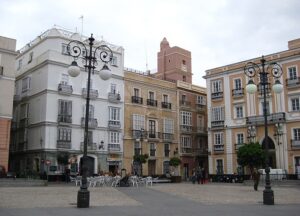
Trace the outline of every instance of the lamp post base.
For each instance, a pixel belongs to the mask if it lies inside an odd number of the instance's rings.
[[[80,208],[89,208],[90,194],[90,192],[86,189],[81,189],[78,191],[77,200],[77,207]]]
[[[265,189],[263,192],[263,204],[268,205],[274,205],[274,194],[272,189]]]

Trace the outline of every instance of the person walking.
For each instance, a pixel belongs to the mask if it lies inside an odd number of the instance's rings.
[[[258,186],[260,178],[260,172],[256,169],[258,168],[254,168],[252,176],[253,176],[254,186],[254,190],[257,191],[258,190]]]
[[[202,177],[201,167],[198,167],[197,171],[196,172],[197,180],[198,184],[200,184]]]
[[[203,167],[201,170],[201,184],[204,184],[205,183],[206,175],[205,170]]]

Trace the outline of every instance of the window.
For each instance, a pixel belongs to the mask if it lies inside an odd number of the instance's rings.
[[[89,105],[89,119],[93,119],[94,117],[94,106],[93,105]],[[83,116],[85,116],[86,112],[86,105],[84,105]]]
[[[112,121],[120,121],[120,108],[114,107],[109,107],[109,120]]]
[[[61,84],[66,85],[68,85],[69,79],[69,75],[65,74],[62,74],[61,80]]]
[[[185,125],[190,126],[192,125],[192,120],[191,122],[192,118],[192,113],[190,112],[184,111],[182,111],[180,112],[181,116],[181,125]]]
[[[18,64],[17,70],[20,70],[22,66],[22,59],[19,59]]]
[[[20,119],[23,119],[28,118],[29,110],[29,104],[22,104],[20,108]]]
[[[119,133],[120,134],[119,132],[112,132],[111,130],[110,135],[110,144],[119,144],[120,142],[119,137],[120,137]]]
[[[30,88],[30,77],[25,77],[27,78],[22,79],[22,93],[23,93],[29,90]]]
[[[186,77],[187,76],[183,75],[183,81],[186,82]]]
[[[29,57],[28,64],[32,62],[33,58],[33,53],[32,51],[29,55]]]
[[[3,76],[4,74],[4,67],[2,66],[0,66],[0,76]]]
[[[289,80],[296,80],[297,78],[297,74],[296,67],[290,67],[289,66],[288,71]]]
[[[135,142],[134,145],[134,155],[141,155],[141,143],[139,142]]]
[[[113,56],[111,60],[111,65],[114,66],[118,66],[117,57],[115,56]]]
[[[58,106],[58,110],[59,122],[63,122],[70,123],[73,121],[71,120],[72,114],[72,101],[62,100],[60,98]]]
[[[71,128],[67,128],[61,127],[62,128],[58,128],[58,141],[64,141],[71,142]]]
[[[242,88],[242,86],[241,79],[235,79],[234,82],[234,86],[235,90],[241,90]]]
[[[90,90],[93,89],[93,81],[94,80],[90,79]],[[88,80],[87,78],[86,85],[86,89],[88,89]]]
[[[212,107],[212,121],[224,121],[224,107]]]
[[[140,95],[140,90],[136,88],[134,88],[134,95],[135,97],[139,97]]]
[[[70,50],[70,46],[69,46],[66,44],[62,44],[62,54],[67,55],[69,55]]]
[[[216,162],[217,167],[216,168],[216,174],[223,174],[223,160],[221,159],[217,159]]]
[[[204,96],[200,96],[198,95],[196,99],[196,104],[205,105],[206,105],[206,98]]]
[[[163,164],[163,174],[169,174],[170,172],[170,168],[169,161],[164,161]]]
[[[164,144],[164,155],[165,157],[169,157],[170,151],[170,144]]]
[[[182,60],[182,64],[185,65],[186,65],[186,61],[184,60]]]
[[[268,101],[266,101],[266,107],[267,115],[271,114],[270,113],[270,102]],[[261,102],[262,114],[264,114],[264,102]]]
[[[183,103],[184,102],[186,101],[186,95],[181,95],[181,99]]]
[[[221,80],[214,80],[216,81],[212,81],[212,93],[215,93],[222,92],[222,84]]]
[[[168,95],[164,94],[163,95],[163,102],[168,103],[169,99],[168,101]]]
[[[154,92],[150,91],[149,92],[148,99],[153,100],[155,99],[154,94]]]
[[[156,121],[154,120],[149,120],[149,138],[156,138]]]
[[[110,92],[114,94],[116,94],[116,84],[112,84],[111,82],[110,88]]]
[[[244,134],[242,133],[238,133],[236,139],[237,137],[237,144],[243,144],[244,142]]]
[[[191,144],[191,137],[189,136],[181,136],[181,147],[184,148],[191,148],[192,147]]]
[[[174,123],[173,119],[164,119],[163,124],[163,129],[164,133],[168,133],[173,134],[174,132]]]
[[[134,113],[132,117],[133,121],[133,130],[137,130],[140,131],[140,130],[145,128],[145,124],[144,126],[145,120],[145,116],[143,115],[135,114]]]
[[[293,139],[299,141],[300,141],[300,128],[294,128],[293,131]]]
[[[299,97],[297,98],[291,98],[291,111],[300,111],[300,104]]]
[[[89,146],[93,145],[93,132],[92,131],[88,131],[88,144]]]
[[[223,133],[215,133],[214,136],[214,145],[223,145]]]
[[[156,149],[156,144],[154,143],[150,143],[150,157],[155,157]]]
[[[235,106],[236,116],[236,118],[243,118],[243,106],[239,105],[237,106]]]

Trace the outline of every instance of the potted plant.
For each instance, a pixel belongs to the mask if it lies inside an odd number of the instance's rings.
[[[171,174],[171,182],[181,182],[181,176],[179,174],[178,167],[181,163],[181,162],[180,158],[176,157],[172,157],[169,162],[169,164],[172,168],[173,166],[173,170]]]

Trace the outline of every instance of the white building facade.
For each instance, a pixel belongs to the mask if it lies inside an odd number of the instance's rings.
[[[16,124],[12,131],[11,154],[11,168],[20,175],[41,174],[48,171],[49,174],[59,174],[64,172],[67,167],[74,173],[80,172],[80,160],[83,154],[85,107],[86,102],[88,74],[83,65],[82,55],[76,60],[81,69],[80,76],[74,78],[69,76],[67,70],[73,60],[68,54],[68,43],[72,40],[78,40],[88,44],[87,37],[60,29],[52,28],[41,35],[21,49],[16,61],[17,65],[13,120]],[[104,82],[99,76],[99,71],[104,64],[99,61],[93,75],[91,73],[90,102],[88,155],[90,159],[89,170],[90,174],[95,174],[101,171],[115,172],[122,168],[123,143],[124,89],[123,67],[124,63],[124,48],[104,42],[95,40],[95,47],[105,44],[113,50],[113,59],[108,65],[112,73],[112,77]]]

